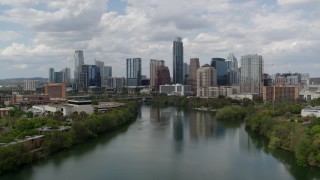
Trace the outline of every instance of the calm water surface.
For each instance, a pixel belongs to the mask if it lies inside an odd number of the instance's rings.
[[[235,123],[217,122],[210,113],[193,111],[185,111],[174,108],[155,108],[148,106],[142,106],[137,121],[116,131],[102,136],[87,143],[75,147],[70,150],[64,151],[24,168],[20,171],[0,176],[0,180],[68,180],[72,179],[79,180],[95,179],[99,180],[112,179],[137,179],[141,180],[168,179],[235,179],[270,180],[279,179],[283,180],[296,179],[320,179],[320,169],[304,168],[296,165],[292,154],[284,151],[269,151],[266,145],[266,141],[245,130],[244,125]]]

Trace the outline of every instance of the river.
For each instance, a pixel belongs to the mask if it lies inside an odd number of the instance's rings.
[[[48,158],[29,165],[16,172],[8,173],[0,176],[0,180],[92,180],[119,179],[147,180],[166,179],[182,180],[195,179],[219,179],[274,180],[279,179],[283,180],[298,179],[304,180],[311,179],[320,179],[320,169],[314,168],[297,166],[293,154],[280,150],[269,150],[266,144],[266,140],[245,130],[244,124],[227,122],[217,122],[212,113],[180,110],[172,107],[159,109],[149,106],[142,106],[136,121],[116,131],[108,133],[90,141],[53,155]]]

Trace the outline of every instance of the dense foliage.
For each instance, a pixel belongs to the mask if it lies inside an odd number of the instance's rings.
[[[134,120],[137,114],[138,103],[134,102],[129,102],[123,107],[111,110],[104,114],[96,115],[97,114],[88,115],[82,112],[78,113],[74,113],[69,117],[73,117],[73,123],[66,122],[61,114],[57,114],[47,117],[35,117],[31,119],[24,117],[17,119],[11,117],[0,119],[1,130],[0,133],[0,142],[9,142],[15,139],[24,137],[27,135],[33,135],[38,134],[37,128],[44,126],[57,127],[61,125],[71,125],[71,130],[64,132],[56,131],[45,133],[45,139],[42,149],[37,153],[30,153],[26,144],[19,144],[4,146],[0,147],[0,172],[16,169],[22,165],[26,164],[39,157],[45,155],[69,148],[76,144],[98,136],[98,134],[104,133],[124,124],[129,121]]]

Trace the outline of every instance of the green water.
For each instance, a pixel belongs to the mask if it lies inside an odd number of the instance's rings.
[[[211,113],[179,110],[175,108],[165,108],[161,109],[148,106],[142,106],[137,120],[133,123],[114,132],[106,134],[89,142],[77,146],[69,150],[58,153],[45,160],[41,160],[18,171],[1,175],[0,180],[68,180],[73,179],[77,180],[102,179],[135,179],[139,180],[172,179],[234,179],[238,180],[247,179],[257,180],[292,179],[320,179],[320,169],[299,167],[295,164],[295,160],[292,154],[285,151],[268,151],[265,139],[246,131],[243,124],[235,123],[217,122]]]

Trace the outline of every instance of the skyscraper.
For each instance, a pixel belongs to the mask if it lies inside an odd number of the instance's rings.
[[[184,80],[183,75],[183,43],[181,38],[179,37],[177,37],[173,43],[173,84],[181,84],[185,83],[182,81]]]
[[[184,84],[187,84],[189,75],[189,64],[187,63],[183,63],[183,72],[184,76],[183,74],[184,82]]]
[[[101,79],[100,70],[101,68],[99,66],[93,65],[89,65],[88,68],[88,86],[101,87]]]
[[[71,72],[70,68],[66,68],[62,70],[63,72],[63,82],[65,82],[67,86],[70,85],[71,81]]]
[[[197,96],[200,97],[209,97],[209,87],[212,87],[217,85],[217,74],[215,68],[207,64],[205,64],[197,70]]]
[[[240,72],[239,71],[237,58],[232,54],[234,53],[230,53],[226,59],[228,75],[228,83],[229,85],[234,86],[239,85]]]
[[[240,89],[241,93],[262,93],[263,89],[263,59],[261,55],[253,54],[248,54],[250,55],[241,56],[241,70]]]
[[[153,89],[158,89],[156,88],[155,87],[156,82],[157,74],[156,76],[157,72],[157,68],[160,66],[164,66],[165,64],[166,63],[162,60],[158,60],[152,59],[150,61],[150,88]]]
[[[79,84],[80,82],[80,76],[83,63],[84,65],[84,60],[83,51],[81,50],[76,50],[74,55],[75,61],[74,79],[74,82]]]
[[[61,72],[54,72],[54,83],[62,83],[63,82],[63,78],[64,76],[63,71],[59,71]]]
[[[158,91],[159,91],[159,86],[162,85],[171,84],[171,80],[170,75],[169,68],[165,66],[159,66],[158,68],[157,66],[156,73],[154,89]]]
[[[200,67],[199,60],[198,58],[191,58],[190,61],[189,71],[188,84],[191,85],[191,89],[193,93],[196,93],[197,89],[197,71],[199,68]]]
[[[224,86],[228,85],[227,79],[228,75],[227,70],[227,64],[225,60],[226,59],[220,58],[212,58],[211,62],[211,66],[215,68],[217,73],[217,85],[220,86]]]
[[[49,68],[49,77],[48,81],[49,83],[53,83],[54,81],[54,68]]]
[[[112,74],[112,67],[110,66],[104,66],[103,72],[104,70],[103,75],[104,77],[103,78],[104,84],[107,84],[107,86],[111,87],[110,78],[111,80]]]
[[[95,59],[95,64],[98,68],[99,66],[100,71],[99,69],[100,73],[100,82],[101,80],[100,84],[102,85],[108,85],[106,84],[105,84],[104,77],[104,62],[103,61],[99,61]]]
[[[129,58],[127,59],[126,60],[126,74],[127,86],[134,86],[134,87],[142,85],[141,84],[141,58]]]

